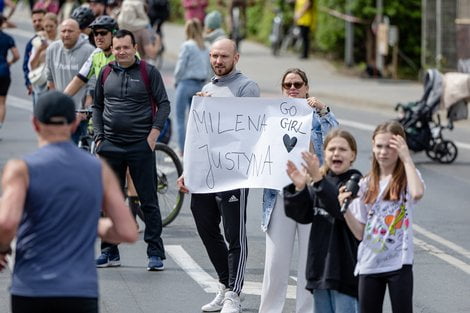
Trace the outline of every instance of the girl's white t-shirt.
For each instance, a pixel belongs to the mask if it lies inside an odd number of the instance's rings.
[[[363,237],[358,249],[358,257],[354,275],[365,274],[383,273],[398,270],[405,264],[412,264],[414,252],[413,245],[413,234],[412,227],[414,206],[416,202],[411,201],[409,192],[402,194],[399,201],[386,201],[382,200],[384,192],[390,182],[390,178],[380,180],[380,189],[378,199],[374,204],[365,204],[360,200],[364,194],[367,188],[368,178],[364,178],[359,183],[360,187],[357,198],[353,200],[348,209],[354,216],[359,221],[365,225]],[[418,170],[418,174],[422,182],[421,176]]]

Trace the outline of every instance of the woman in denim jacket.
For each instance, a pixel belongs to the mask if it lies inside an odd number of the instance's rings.
[[[306,283],[305,274],[310,228],[310,224],[306,225],[299,224],[285,215],[282,196],[277,190],[265,189],[263,196],[263,219],[261,227],[266,234],[266,245],[265,266],[259,313],[282,313],[286,296],[292,255],[295,239],[295,234],[297,233],[299,245],[299,260],[297,269],[298,275],[296,301],[296,313],[312,312],[313,302],[310,292],[305,289]],[[334,115],[327,106],[314,97],[308,97],[308,79],[304,71],[296,68],[286,70],[282,78],[282,90],[283,96],[294,98],[306,98],[308,103],[313,109],[311,140],[311,146],[321,162],[323,161],[323,139],[331,128],[339,125]]]

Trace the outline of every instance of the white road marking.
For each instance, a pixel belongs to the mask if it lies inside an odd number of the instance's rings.
[[[467,274],[470,274],[470,264],[468,264],[452,256],[447,254],[443,251],[438,248],[419,239],[415,238],[414,239],[414,243],[419,246],[430,254],[433,255],[438,258],[463,271]]]
[[[32,101],[28,101],[18,97],[12,96],[8,96],[7,99],[8,105],[27,110],[32,112]],[[373,125],[352,121],[348,120],[338,119],[338,122],[342,125],[362,130],[367,131],[373,131],[376,127]],[[470,144],[464,143],[465,142],[454,141],[458,148],[470,150]]]
[[[469,251],[464,248],[460,246],[429,231],[418,225],[414,224],[413,229],[418,233],[447,247],[467,258],[470,259],[470,251]]]
[[[210,293],[217,293],[217,280],[215,279],[201,268],[187,252],[179,245],[169,245],[164,247],[168,254],[192,279],[200,285],[205,292]],[[260,296],[262,283],[258,282],[245,281],[242,292],[245,294]],[[287,298],[290,299],[295,299],[296,287],[288,285]]]
[[[201,285],[206,292],[214,294],[217,290],[217,282],[208,274],[200,268],[198,264],[187,254],[181,246],[169,246],[172,247],[179,247],[181,251],[175,248],[176,254],[175,260],[180,259],[189,258],[193,263],[194,268],[187,265],[186,260],[181,266],[197,282]],[[467,250],[423,228],[414,223],[414,229],[419,233],[449,248],[467,258],[470,258],[470,252]],[[417,240],[417,245],[442,259],[450,264],[459,268],[463,265],[464,271],[467,271],[470,266],[452,256],[446,254],[441,250],[420,240]],[[15,96],[7,96],[7,105],[32,112],[32,102]],[[343,125],[367,131],[373,131],[375,126],[358,122],[339,119],[340,124]],[[244,292],[248,294],[254,294],[259,295],[261,290],[261,283],[253,282],[245,282]],[[295,298],[295,286],[288,286],[288,298],[292,299]],[[470,150],[470,144],[456,142],[457,147]],[[437,249],[440,253],[434,252],[437,250],[428,250],[429,246]],[[200,278],[198,275],[202,275]]]
[[[346,126],[362,130],[369,131],[373,132],[376,126],[368,124],[352,121],[348,120],[338,119],[339,124],[343,126]],[[458,141],[454,141],[454,142],[458,148],[470,150],[470,144]]]
[[[13,107],[14,107],[25,110],[31,112],[33,111],[33,107],[32,100],[25,100],[25,99],[14,96],[9,95],[8,97],[7,95],[7,105]]]

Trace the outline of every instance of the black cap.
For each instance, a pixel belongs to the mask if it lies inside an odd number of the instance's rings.
[[[100,3],[104,5],[108,4],[107,3],[107,0],[88,0],[89,3]]]
[[[57,91],[48,91],[40,96],[34,108],[34,116],[41,122],[45,124],[53,124],[58,125],[71,124],[75,119],[75,105],[73,99],[69,96]]]

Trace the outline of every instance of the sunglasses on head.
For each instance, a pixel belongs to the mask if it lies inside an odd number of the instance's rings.
[[[95,31],[94,34],[96,36],[100,35],[101,36],[105,36],[110,32],[108,31]]]
[[[305,85],[305,83],[303,82],[296,82],[290,83],[292,82],[285,82],[287,83],[283,83],[282,86],[285,89],[291,89],[291,88],[293,85],[295,89],[299,89]]]

